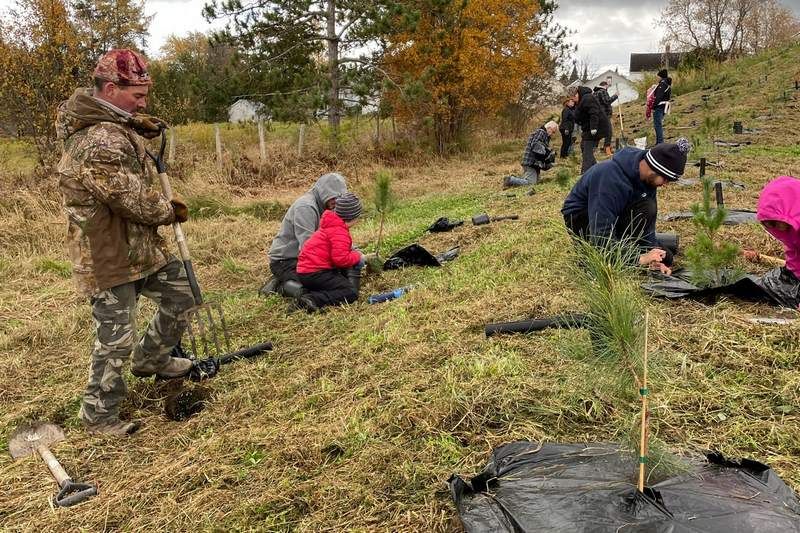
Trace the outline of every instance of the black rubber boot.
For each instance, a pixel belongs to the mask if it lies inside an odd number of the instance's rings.
[[[360,291],[360,286],[362,275],[362,269],[355,268],[351,268],[346,270],[346,274],[354,289],[357,295]]]

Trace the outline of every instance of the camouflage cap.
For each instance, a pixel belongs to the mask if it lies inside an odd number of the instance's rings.
[[[101,57],[93,73],[94,77],[109,81],[118,85],[127,86],[150,85],[152,81],[147,70],[147,65],[143,57],[135,51],[128,49],[112,49]]]

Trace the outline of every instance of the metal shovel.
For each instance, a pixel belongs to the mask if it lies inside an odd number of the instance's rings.
[[[49,449],[49,446],[65,439],[63,431],[56,425],[49,423],[37,423],[30,426],[20,428],[13,434],[9,443],[9,450],[12,458],[17,459],[33,454],[38,453],[49,469],[61,490],[54,498],[54,503],[60,507],[67,507],[80,503],[97,494],[97,487],[92,484],[74,482]]]

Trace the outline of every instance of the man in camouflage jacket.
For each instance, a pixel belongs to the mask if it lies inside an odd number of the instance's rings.
[[[183,314],[194,302],[182,263],[169,253],[157,227],[187,220],[188,210],[181,200],[166,198],[154,185],[157,178],[155,168],[146,156],[144,139],[156,137],[165,126],[162,121],[140,113],[145,107],[150,81],[143,58],[131,50],[117,49],[109,52],[100,59],[94,72],[95,86],[90,89],[79,89],[59,107],[55,129],[64,150],[57,170],[67,218],[67,244],[79,293],[90,299],[96,334],[91,360],[89,382],[83,396],[80,417],[89,431],[117,435],[129,434],[139,428],[138,422],[122,422],[119,417],[120,404],[127,395],[123,366],[133,352],[132,373],[140,377],[156,375],[166,378],[180,377],[188,373],[192,363],[187,359],[173,358],[169,354],[181,337],[186,326]],[[140,294],[158,303],[158,310],[143,337],[137,340],[136,309]]]

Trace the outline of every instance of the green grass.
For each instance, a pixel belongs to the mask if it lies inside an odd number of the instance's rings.
[[[36,261],[36,269],[40,272],[50,272],[64,278],[70,278],[72,274],[72,267],[70,262],[48,258],[42,258]]]

